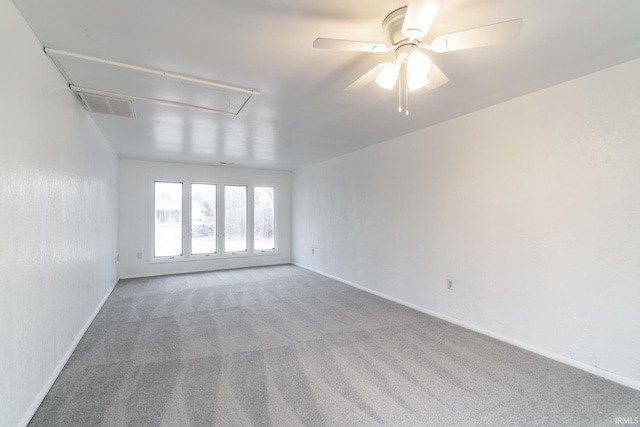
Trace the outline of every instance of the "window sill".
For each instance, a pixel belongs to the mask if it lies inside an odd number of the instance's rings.
[[[279,251],[275,250],[267,251],[262,251],[249,253],[245,252],[228,253],[218,254],[218,253],[206,255],[177,256],[171,257],[155,257],[148,260],[150,264],[172,263],[177,262],[196,262],[205,261],[222,260],[238,258],[263,257],[273,255],[279,255]]]

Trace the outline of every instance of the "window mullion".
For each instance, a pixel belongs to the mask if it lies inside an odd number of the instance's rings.
[[[247,253],[254,253],[254,212],[254,186],[247,186]]]
[[[217,233],[216,235],[218,252],[221,256],[226,252],[225,244],[225,208],[226,210],[225,201],[225,185],[223,184],[218,185],[216,205],[217,205]]]
[[[183,236],[183,257],[187,258],[191,256],[192,250],[192,238],[191,234],[192,214],[191,198],[192,196],[192,182],[184,182],[183,195],[182,204],[183,202],[183,226],[182,230]]]

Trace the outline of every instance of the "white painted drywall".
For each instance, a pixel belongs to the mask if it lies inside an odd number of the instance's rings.
[[[293,254],[294,262],[485,331],[557,358],[615,374],[640,386],[640,78],[640,60],[635,60],[331,160],[293,172]],[[447,278],[454,280],[453,290],[446,290]]]
[[[2,0],[0,7],[0,152],[0,426],[26,425],[55,378],[88,322],[117,280],[117,183],[118,159],[51,61],[44,53],[40,44],[11,2]]]
[[[170,274],[287,263],[291,262],[291,173],[287,171],[277,171],[170,163],[141,161],[122,159],[120,163],[120,208],[119,212],[120,260],[120,278],[127,278]],[[152,191],[153,180],[182,181],[225,184],[262,185],[276,187],[277,244],[278,250],[276,254],[252,256],[220,257],[204,260],[159,263],[151,262],[151,230],[154,206]],[[139,251],[143,257],[138,258]]]

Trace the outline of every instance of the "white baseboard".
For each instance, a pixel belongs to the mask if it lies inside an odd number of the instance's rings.
[[[120,279],[115,279],[110,289],[106,294],[85,324],[79,332],[67,351],[63,356],[48,380],[36,396],[17,426],[19,427],[23,427],[27,426],[33,416],[43,401],[75,349],[88,328],[93,321],[104,304],[113,291],[113,290]]]
[[[234,266],[212,267],[208,266],[202,269],[196,269],[187,271],[165,272],[142,273],[136,274],[125,274],[120,276],[120,279],[133,279],[144,278],[159,277],[173,275],[214,272],[228,270],[232,270],[250,268],[257,268],[291,264],[291,262],[287,260],[288,261],[276,261],[263,264],[255,264],[239,266]]]
[[[306,269],[364,291],[435,317],[473,331],[507,343],[526,350],[598,376],[636,390],[640,390],[640,382],[626,377],[609,372],[597,367],[586,364],[550,351],[515,339],[443,314],[416,305],[365,287],[341,278],[295,262],[293,264],[299,267]]]

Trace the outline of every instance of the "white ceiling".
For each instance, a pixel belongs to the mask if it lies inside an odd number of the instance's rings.
[[[521,17],[524,31],[516,41],[496,46],[432,55],[439,68],[451,79],[449,83],[432,91],[422,90],[410,94],[410,115],[406,118],[397,112],[397,91],[387,91],[373,84],[353,93],[342,89],[379,62],[393,57],[393,52],[377,54],[312,49],[312,42],[320,37],[386,42],[380,23],[388,13],[407,4],[407,0],[99,0],[13,0],[44,46],[260,90],[262,94],[252,97],[237,117],[134,100],[137,118],[133,119],[92,113],[93,118],[121,158],[205,164],[231,162],[240,167],[292,170],[371,145],[549,86],[640,57],[640,0],[445,0],[427,39],[437,35]]]

